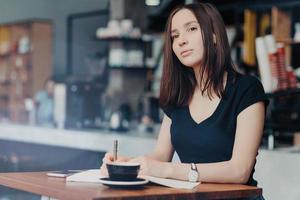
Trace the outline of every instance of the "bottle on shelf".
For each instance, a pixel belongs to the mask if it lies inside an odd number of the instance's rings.
[[[293,40],[294,38],[294,42],[300,42],[300,22],[296,22],[298,23],[295,23],[295,32]]]

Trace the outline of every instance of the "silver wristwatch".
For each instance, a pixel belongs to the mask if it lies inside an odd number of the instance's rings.
[[[195,163],[191,163],[191,168],[188,174],[188,180],[191,182],[197,182],[198,180],[199,175],[196,164]]]

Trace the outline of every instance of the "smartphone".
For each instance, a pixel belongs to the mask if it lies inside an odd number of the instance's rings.
[[[59,170],[61,171],[56,171],[48,172],[47,175],[53,177],[59,177],[63,178],[68,176],[82,171],[83,170]]]

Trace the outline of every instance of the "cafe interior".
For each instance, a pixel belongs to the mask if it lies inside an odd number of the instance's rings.
[[[216,6],[223,17],[231,50],[231,56],[239,72],[257,77],[261,81],[270,102],[267,109],[263,135],[256,163],[254,176],[266,199],[276,199],[294,200],[300,198],[300,175],[299,171],[300,161],[300,63],[299,55],[300,51],[300,0],[294,0],[129,0],[0,0],[0,173],[17,172],[48,171],[70,169],[95,169],[100,167],[105,153],[112,151],[113,141],[118,138],[120,153],[130,156],[138,156],[149,152],[154,148],[164,113],[159,105],[159,94],[163,65],[164,34],[167,17],[176,6],[196,2],[209,2]],[[41,199],[41,196],[0,186],[0,200],[29,199]],[[173,162],[180,160],[175,154]]]

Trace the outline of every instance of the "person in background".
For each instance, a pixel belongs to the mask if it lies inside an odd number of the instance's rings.
[[[50,127],[54,126],[54,119],[53,115],[54,111],[54,105],[53,98],[54,88],[55,82],[51,79],[50,78],[45,81],[44,85],[44,89],[41,90],[36,93],[34,97],[34,101],[36,106],[36,121],[38,125],[46,126],[50,126]]]
[[[196,3],[182,6],[172,11],[168,19],[165,35],[164,58],[164,65],[160,90],[160,105],[165,113],[161,126],[156,146],[153,152],[143,156],[132,158],[121,156],[118,161],[140,162],[141,168],[140,173],[146,175],[183,180],[219,183],[236,183],[256,186],[257,182],[253,177],[255,162],[262,136],[267,105],[268,101],[261,83],[258,79],[252,76],[240,74],[235,68],[232,61],[224,23],[217,9],[209,3]],[[101,167],[101,172],[107,174],[106,163],[113,161],[112,153],[107,153],[103,159],[103,163]],[[175,150],[182,163],[171,163]],[[263,199],[262,196],[255,199]]]

